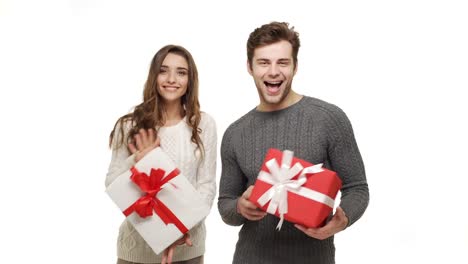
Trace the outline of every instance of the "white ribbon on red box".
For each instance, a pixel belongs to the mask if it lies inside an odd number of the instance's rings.
[[[279,231],[284,221],[284,214],[288,213],[287,193],[290,192],[300,195],[304,197],[324,204],[332,208],[334,207],[334,199],[322,193],[303,187],[301,186],[307,181],[306,174],[318,173],[323,171],[322,164],[313,165],[305,168],[299,163],[295,163],[293,167],[291,167],[293,152],[288,150],[285,150],[282,157],[281,168],[276,159],[272,159],[266,162],[266,166],[270,172],[270,173],[263,171],[260,172],[257,179],[273,185],[258,200],[259,204],[263,207],[266,203],[270,202],[267,209],[268,214],[269,213],[274,215],[277,209],[280,216],[280,220],[276,228]],[[292,180],[293,176],[300,174],[297,180]]]

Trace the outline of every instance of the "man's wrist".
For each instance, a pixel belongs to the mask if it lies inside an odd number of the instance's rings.
[[[239,197],[236,201],[236,212],[241,215],[240,211],[239,202],[241,201],[239,201],[241,197]]]

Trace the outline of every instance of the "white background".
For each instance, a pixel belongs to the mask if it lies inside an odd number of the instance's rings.
[[[26,1],[0,0],[0,38],[1,182],[0,187],[1,263],[114,263],[118,226],[124,217],[104,192],[104,180],[110,158],[108,135],[116,119],[140,102],[143,86],[152,56],[162,46],[171,43],[183,45],[191,51],[199,68],[202,110],[211,114],[217,122],[219,140],[228,125],[258,103],[256,89],[246,70],[245,44],[249,33],[256,27],[274,20],[290,22],[300,34],[302,47],[299,53],[299,70],[292,87],[298,92],[320,98],[340,106],[350,117],[365,164],[371,196],[369,209],[356,224],[336,237],[337,263],[468,263],[468,231],[466,185],[467,133],[466,98],[463,90],[468,88],[468,9],[464,1],[319,1],[305,5],[305,1],[253,1],[249,3],[216,1],[118,1],[112,0]],[[221,220],[215,203],[207,222],[208,229],[206,263],[230,263],[239,229],[225,225]]]

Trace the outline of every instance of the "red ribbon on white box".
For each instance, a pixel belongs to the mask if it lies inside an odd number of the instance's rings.
[[[300,163],[295,163],[293,167],[291,167],[293,152],[286,149],[283,153],[281,165],[280,167],[276,159],[272,159],[266,162],[266,166],[270,172],[270,173],[263,171],[260,172],[257,179],[273,185],[258,200],[259,204],[263,207],[266,203],[270,202],[267,209],[268,214],[269,213],[274,215],[277,209],[280,216],[280,220],[276,228],[279,231],[284,221],[284,214],[288,213],[287,193],[290,192],[300,195],[304,197],[324,204],[332,208],[334,205],[334,199],[322,193],[306,188],[301,186],[307,181],[306,174],[318,173],[323,171],[322,164],[319,164],[304,168]],[[300,173],[297,180],[292,180],[293,177]]]
[[[138,171],[134,166],[131,169],[132,174],[130,178],[141,190],[144,194],[136,201],[125,210],[123,212],[125,216],[128,216],[134,212],[136,212],[140,217],[144,218],[153,215],[153,211],[167,225],[171,223],[173,224],[184,234],[188,232],[187,228],[180,220],[157,196],[158,192],[165,188],[169,184],[173,185],[169,181],[180,174],[179,170],[175,169],[168,174],[162,169],[154,169],[152,168],[149,175],[143,172]]]

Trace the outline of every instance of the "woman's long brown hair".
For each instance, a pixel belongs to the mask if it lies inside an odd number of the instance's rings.
[[[134,137],[141,128],[146,129],[157,129],[165,124],[166,120],[164,114],[165,111],[161,96],[159,95],[157,87],[157,78],[160,72],[161,66],[168,53],[171,53],[179,55],[185,58],[188,64],[188,85],[186,93],[181,97],[181,103],[187,117],[188,124],[192,129],[191,141],[197,145],[197,148],[201,150],[202,156],[204,152],[203,144],[200,138],[201,129],[199,127],[201,117],[200,106],[198,98],[198,73],[196,65],[191,54],[185,48],[175,45],[167,45],[159,50],[155,55],[152,60],[147,80],[144,87],[143,96],[143,102],[135,107],[132,112],[119,118],[115,124],[113,129],[110,134],[110,146],[112,146],[113,140],[118,140],[116,146],[119,147],[123,144],[127,144],[134,141]],[[127,135],[126,139],[124,139],[124,127],[126,122],[131,122],[131,127]],[[120,138],[114,139],[116,128],[120,126]]]

